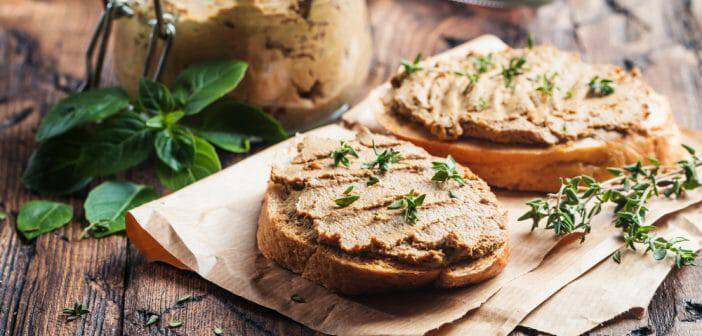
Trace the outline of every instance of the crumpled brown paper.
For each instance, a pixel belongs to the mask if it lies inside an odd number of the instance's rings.
[[[525,202],[533,198],[535,194],[499,192],[498,197],[509,213],[510,238],[513,243],[512,256],[508,265],[500,276],[478,285],[456,290],[429,289],[367,297],[350,297],[340,296],[279,267],[262,256],[256,248],[256,222],[268,179],[270,166],[278,153],[285,152],[293,139],[270,148],[179,191],[130,211],[127,220],[128,234],[136,246],[151,260],[160,260],[195,271],[204,278],[244,298],[275,310],[314,329],[331,334],[422,334],[457,320],[489,299],[485,309],[479,309],[453,324],[445,326],[438,333],[473,331],[479,333],[511,330],[530,312],[555,292],[590,269],[621,245],[609,223],[611,218],[600,216],[593,223],[594,229],[585,244],[563,244],[544,261],[546,256],[558,243],[549,232],[537,231],[529,234],[530,225],[515,219],[526,210]],[[682,201],[653,200],[648,218],[649,224],[662,215],[702,200],[701,193],[691,193]],[[459,47],[463,52],[471,47],[491,52],[505,46],[497,38],[487,36]],[[340,139],[353,136],[350,130],[334,125],[310,131],[316,135]],[[370,110],[380,102],[372,95],[353,110]],[[373,127],[373,119],[361,113],[356,120]],[[515,312],[500,306],[505,301],[520,304]],[[307,303],[296,303],[289,298],[294,294],[302,296]],[[533,279],[548,280],[534,284]]]

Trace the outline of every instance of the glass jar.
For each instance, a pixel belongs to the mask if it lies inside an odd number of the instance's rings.
[[[233,97],[263,108],[274,116],[290,131],[303,130],[325,123],[340,114],[345,105],[353,100],[364,82],[368,72],[372,55],[370,28],[365,0],[162,0],[164,11],[172,15],[176,32],[162,78],[169,85],[181,70],[191,64],[206,60],[221,59],[236,59],[248,62],[249,68],[244,80],[233,93]],[[119,20],[115,25],[114,44],[114,64],[116,77],[132,96],[136,93],[138,80],[141,76],[151,29],[149,22],[154,16],[152,0],[136,0],[131,2],[135,15],[128,19]]]

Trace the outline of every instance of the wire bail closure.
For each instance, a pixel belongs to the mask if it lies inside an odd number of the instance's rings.
[[[100,87],[101,76],[106,52],[112,30],[112,24],[114,20],[134,16],[134,11],[127,0],[103,0],[104,9],[97,23],[91,38],[85,55],[86,79],[78,90],[80,92]],[[155,15],[155,19],[149,20],[149,25],[153,27],[150,36],[144,65],[143,76],[148,76],[157,40],[162,39],[164,43],[156,69],[151,78],[155,80],[159,80],[163,71],[175,34],[174,16],[163,12],[160,0],[153,0]],[[97,48],[97,57],[94,56]]]

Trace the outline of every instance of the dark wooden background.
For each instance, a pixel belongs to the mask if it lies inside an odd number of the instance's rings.
[[[78,85],[83,74],[83,51],[99,12],[101,1],[55,0],[0,0],[0,200],[10,216],[0,227],[0,335],[212,335],[212,327],[222,327],[228,335],[306,335],[314,332],[278,314],[237,297],[191,274],[165,265],[147,263],[123,235],[99,240],[79,240],[83,221],[77,221],[31,242],[21,239],[15,229],[15,217],[20,204],[37,197],[22,188],[19,177],[35,144],[33,136],[39,120],[51,105]],[[402,58],[409,58],[420,51],[431,54],[485,33],[493,33],[512,45],[524,45],[528,32],[533,32],[539,41],[549,42],[562,48],[581,52],[587,60],[641,67],[646,77],[657,90],[669,96],[680,124],[690,128],[702,129],[702,117],[697,109],[702,99],[700,52],[702,41],[702,0],[559,0],[538,10],[524,9],[505,11],[483,9],[441,1],[419,0],[369,0],[375,47],[375,62],[367,83],[369,88],[386,80]],[[702,268],[687,268],[671,273],[656,294],[642,320],[622,318],[597,329],[593,335],[702,335]],[[86,303],[91,312],[83,318],[69,323],[63,321],[61,310],[76,300]],[[154,185],[158,185],[150,169],[140,169],[119,177]],[[150,327],[143,327],[148,312],[162,313],[162,322]],[[183,305],[174,305],[176,298],[188,294],[196,295],[200,300]],[[62,199],[73,203],[77,218],[82,218],[82,198]],[[184,321],[183,327],[169,331],[166,325],[172,317]],[[226,164],[233,164],[243,156],[226,156]],[[515,334],[535,334],[530,330],[520,329]]]

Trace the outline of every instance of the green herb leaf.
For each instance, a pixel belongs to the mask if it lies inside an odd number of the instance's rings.
[[[588,96],[593,97],[601,97],[606,96],[611,94],[615,91],[612,85],[613,81],[609,79],[603,79],[598,76],[594,76],[588,84],[589,88]]]
[[[160,318],[159,315],[155,314],[149,314],[148,317],[147,321],[145,322],[144,326],[149,326],[158,322]]]
[[[558,73],[557,72],[553,72],[549,75],[550,74],[545,73],[540,77],[542,81],[542,85],[536,88],[536,90],[540,92],[546,96],[552,96],[554,88],[555,88],[555,79],[558,75]]]
[[[221,149],[233,153],[249,153],[251,146],[250,141],[248,136],[242,134],[213,131],[196,131],[196,134]]]
[[[350,167],[350,162],[347,156],[352,156],[356,158],[359,157],[357,153],[354,148],[350,146],[345,142],[341,140],[340,144],[340,148],[332,152],[330,156],[333,160],[334,166],[338,166],[341,162],[345,167]]]
[[[291,297],[291,300],[297,303],[306,303],[305,299],[301,297],[301,296],[297,294],[293,294]]]
[[[137,102],[137,107],[142,110],[151,114],[158,114],[173,111],[176,107],[175,101],[169,89],[161,83],[150,80],[142,77],[139,82],[139,92]]]
[[[454,191],[453,190],[449,190],[449,197],[452,198],[458,198],[458,197]]]
[[[452,179],[459,183],[462,186],[466,184],[462,177],[462,174],[458,171],[455,160],[449,155],[444,162],[432,162],[432,169],[436,172],[432,178],[433,181],[442,182]]]
[[[213,146],[203,139],[199,137],[195,136],[194,141],[195,156],[192,164],[186,167],[178,173],[164,164],[159,164],[156,169],[159,179],[163,185],[172,191],[177,190],[211,174],[221,170],[221,164],[218,156]]]
[[[415,195],[414,189],[406,195],[401,199],[394,202],[388,206],[388,209],[404,209],[403,213],[405,221],[411,224],[417,223],[418,215],[418,209],[423,203],[427,194],[416,196]]]
[[[67,307],[63,308],[63,315],[67,315],[66,320],[67,322],[72,321],[90,312],[88,311],[90,310],[85,309],[82,304],[82,303],[76,300],[74,303],[73,307]]]
[[[144,121],[138,114],[131,112],[125,112],[111,118],[96,127],[90,138],[85,142],[84,163],[85,175],[97,177],[111,175],[136,166],[147,159],[152,149],[152,144],[154,140],[154,132],[147,128]]]
[[[222,328],[217,327],[213,328],[213,334],[220,336],[218,335],[223,335],[224,331]]]
[[[527,45],[528,49],[533,49],[534,45],[534,37],[532,33],[529,33],[527,37]]]
[[[43,194],[56,195],[70,194],[84,188],[93,179],[85,172],[85,162],[90,159],[84,156],[83,146],[89,136],[81,130],[75,130],[41,143],[31,156],[27,167],[22,176],[22,182],[29,189]]]
[[[248,150],[250,140],[261,140],[272,143],[284,140],[288,137],[287,133],[277,121],[268,114],[257,108],[246,104],[225,100],[208,107],[203,113],[203,121],[200,127],[197,128],[197,133],[220,148],[227,150],[231,150],[238,153],[243,149]],[[229,138],[224,138],[223,134],[228,134]],[[212,134],[217,134],[214,138]]]
[[[175,319],[173,320],[171,320],[168,324],[169,328],[173,328],[172,329],[181,327],[183,324],[183,322],[179,320]]]
[[[366,183],[368,186],[374,185],[380,182],[380,180],[377,176],[373,175],[369,177]]]
[[[70,222],[73,216],[73,211],[72,206],[62,203],[40,200],[26,202],[21,206],[17,220],[17,229],[27,239],[31,240],[45,233],[52,231],[65,225]]]
[[[622,263],[621,262],[621,250],[617,250],[612,256],[612,259],[618,264]]]
[[[183,304],[192,301],[196,301],[197,299],[196,297],[190,294],[186,295],[184,295],[178,298],[176,302],[178,304]]]
[[[507,67],[502,66],[502,72],[501,72],[505,82],[505,87],[509,88],[513,88],[514,84],[513,82],[516,77],[524,73],[524,69],[523,67],[526,61],[524,57],[522,56],[510,59],[509,63]]]
[[[176,172],[182,170],[186,167],[191,165],[195,156],[194,136],[191,131],[184,127],[176,125],[174,127],[160,131],[156,136],[155,145],[157,155],[161,161],[163,163]]]
[[[176,79],[173,89],[173,94],[177,101],[184,104],[182,108],[186,115],[190,115],[195,114],[201,111],[206,107],[236,88],[236,87],[243,78],[247,69],[247,63],[241,61],[229,60],[215,61],[204,62],[190,67],[184,70]]]
[[[491,68],[493,64],[492,59],[492,53],[489,53],[489,54],[485,56],[481,55],[472,55],[471,58],[472,63],[477,67],[477,71],[479,75],[486,72]]]
[[[352,190],[353,192],[354,187],[352,184],[351,186],[350,186],[344,190],[343,194],[349,194]]]
[[[361,197],[358,195],[348,195],[350,196],[346,196],[336,199],[334,201],[337,206],[342,207],[342,208],[347,207],[359,199]]]
[[[101,238],[125,230],[125,215],[127,211],[138,206],[158,198],[158,194],[152,189],[146,186],[127,182],[118,182],[108,181],[91,190],[84,203],[85,215],[90,225],[85,228],[83,236],[91,236],[97,238]]]
[[[115,114],[129,106],[129,98],[123,90],[118,88],[102,88],[73,94],[58,102],[46,115],[42,120],[36,135],[37,141],[43,141],[62,134],[72,129],[77,126],[101,120]]]
[[[404,59],[400,62],[403,68],[405,73],[408,75],[418,71],[423,70],[424,69],[420,65],[421,60],[423,57],[422,53],[418,53],[412,62],[409,61]]]
[[[375,160],[365,164],[364,167],[369,169],[373,169],[377,166],[381,174],[389,171],[390,164],[399,162],[402,158],[401,153],[392,149],[392,148],[379,152],[377,150],[374,141],[372,147],[376,156]]]

